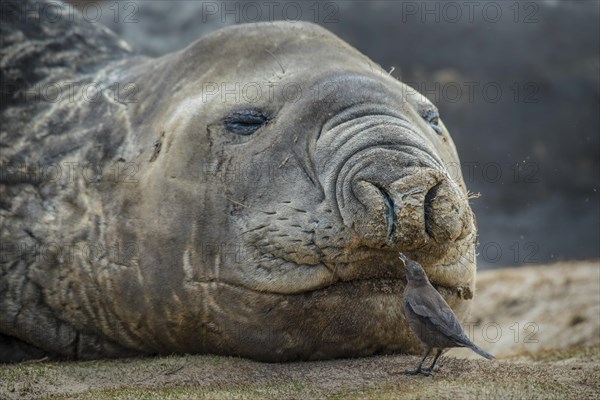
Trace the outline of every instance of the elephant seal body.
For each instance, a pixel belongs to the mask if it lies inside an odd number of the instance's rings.
[[[466,314],[474,286],[476,229],[460,174],[450,174],[448,166],[458,169],[458,158],[450,137],[429,100],[403,85],[343,41],[315,24],[281,22],[239,25],[210,34],[181,51],[154,60],[132,54],[125,44],[101,28],[88,26],[78,19],[60,24],[5,22],[2,74],[13,87],[2,110],[2,268],[0,278],[0,344],[5,362],[45,354],[65,358],[118,357],[139,354],[202,353],[237,355],[267,361],[332,358],[418,350],[418,341],[409,333],[400,302],[406,281],[397,257],[400,250],[419,262],[459,317]],[[42,99],[49,87],[81,87],[68,97],[63,89],[53,102]]]

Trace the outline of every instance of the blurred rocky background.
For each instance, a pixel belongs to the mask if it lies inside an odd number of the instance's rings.
[[[434,1],[149,1],[95,2],[73,0],[89,21],[105,24],[143,54],[157,56],[180,49],[207,33],[232,24],[276,20],[301,20],[314,22],[334,32],[387,70],[394,68],[393,75],[423,93],[439,107],[442,118],[452,134],[461,158],[464,178],[470,190],[482,196],[471,202],[478,219],[480,237],[479,268],[492,268],[512,265],[541,264],[560,260],[598,259],[600,255],[600,38],[600,2],[595,0],[499,1],[454,2]]]

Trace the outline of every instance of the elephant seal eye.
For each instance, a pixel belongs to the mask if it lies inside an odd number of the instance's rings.
[[[246,136],[254,133],[269,121],[269,118],[260,112],[255,110],[242,110],[240,111],[236,111],[227,116],[224,120],[224,125],[227,130],[235,134]]]
[[[428,122],[435,132],[441,135],[442,133],[442,129],[439,125],[439,113],[436,111],[426,111],[422,116],[423,119],[427,122]]]

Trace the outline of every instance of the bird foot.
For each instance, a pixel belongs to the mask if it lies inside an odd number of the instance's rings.
[[[443,364],[438,364],[434,366],[436,367],[431,367],[423,368],[420,370],[431,373],[435,371],[439,371]]]

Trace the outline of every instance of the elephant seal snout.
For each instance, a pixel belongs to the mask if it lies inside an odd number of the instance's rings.
[[[324,176],[324,190],[331,192],[345,225],[351,228],[355,245],[377,249],[409,251],[423,261],[430,263],[455,262],[465,253],[455,252],[450,257],[447,250],[459,247],[467,248],[471,245],[474,223],[463,183],[450,176],[445,167],[451,159],[444,160],[435,144],[440,142],[448,148],[447,139],[440,140],[438,131],[445,135],[445,129],[437,124],[435,129],[422,125],[422,116],[399,112],[397,107],[378,101],[381,94],[389,90],[380,84],[362,78],[356,79],[366,93],[371,89],[372,102],[366,108],[364,104],[354,105],[344,109],[325,123],[316,145],[316,157],[320,176]],[[415,96],[411,100],[420,108],[432,109],[433,105],[423,98]],[[347,87],[353,85],[351,78],[343,82]],[[388,98],[394,94],[387,93]]]
[[[74,21],[39,21],[3,20],[3,73],[12,89],[0,113],[3,136],[2,163],[58,165],[91,164],[104,171],[131,164],[135,179],[125,182],[77,177],[48,180],[2,178],[1,240],[33,251],[4,254],[0,275],[0,333],[40,353],[67,358],[117,357],[134,354],[207,353],[243,356],[268,361],[333,358],[418,350],[398,301],[405,287],[405,275],[397,266],[398,250],[422,264],[430,279],[459,317],[466,315],[474,285],[476,229],[462,178],[448,174],[446,165],[459,165],[454,145],[434,105],[328,31],[313,24],[280,22],[238,25],[207,35],[183,50],[157,59],[137,55],[107,30],[89,25],[78,15]],[[117,101],[105,92],[92,102],[66,96],[52,103],[21,101],[19,94],[43,83],[62,82],[94,83],[103,89],[123,84],[136,89],[134,102]],[[251,180],[226,173],[206,179],[206,165],[220,172],[266,165],[276,174],[258,174]],[[217,95],[214,88],[255,88],[259,82],[275,89],[264,96]],[[76,249],[81,243],[94,244],[95,252],[42,256],[36,251],[52,244]],[[118,259],[109,250],[133,244],[134,252]],[[280,88],[301,88],[293,99]],[[81,57],[67,64],[75,50]],[[30,59],[43,60],[32,69]]]
[[[462,197],[449,177],[434,169],[417,168],[409,172],[407,176],[385,186],[375,183],[362,180],[353,183],[352,190],[357,199],[365,208],[365,214],[354,213],[354,225],[362,236],[375,248],[390,247],[388,248],[410,250],[421,249],[431,243],[430,253],[440,248],[438,244],[449,244],[471,233],[471,215],[465,205],[467,199]]]

